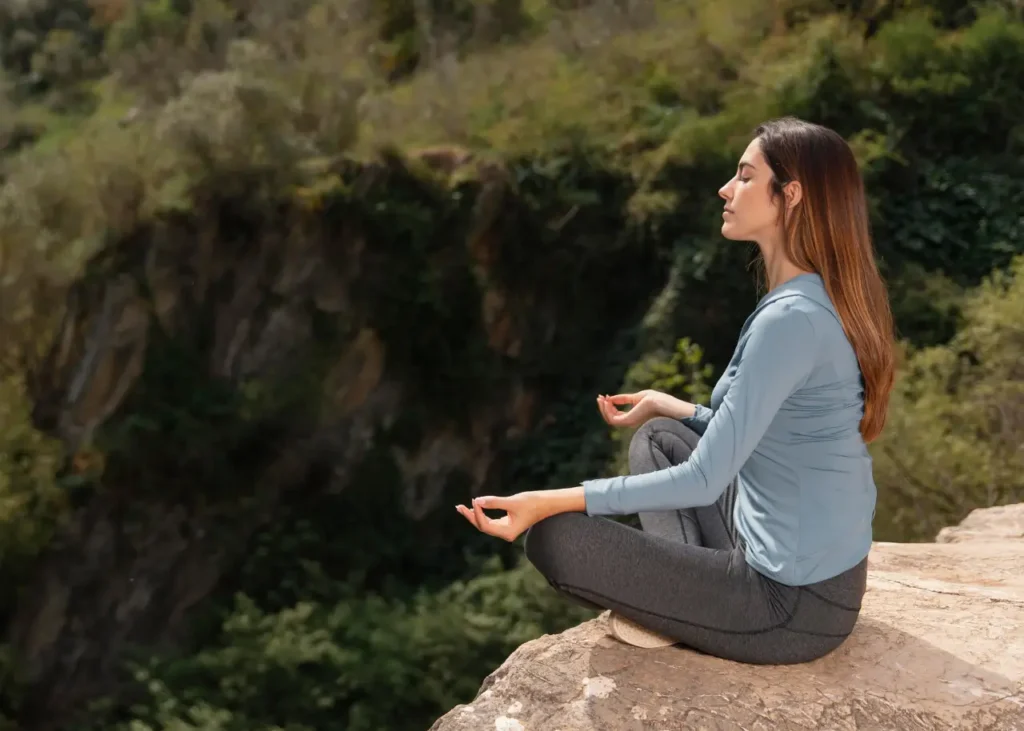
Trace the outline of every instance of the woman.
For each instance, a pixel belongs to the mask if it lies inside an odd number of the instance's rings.
[[[655,391],[596,398],[601,413],[611,425],[637,427],[629,452],[631,475],[584,481],[581,486],[474,499],[472,508],[456,507],[478,530],[511,541],[527,530],[526,555],[556,589],[589,607],[611,609],[611,633],[626,642],[647,647],[678,643],[725,658],[752,663],[798,663],[822,657],[840,645],[855,626],[864,592],[876,493],[867,445],[883,429],[894,376],[893,324],[886,292],[874,260],[862,180],[847,142],[832,130],[788,117],[761,125],[739,162],[735,176],[718,192],[725,201],[722,232],[726,239],[757,242],[770,288],[744,324],[733,356],[714,389],[710,407],[691,404]],[[639,513],[642,531],[599,516]],[[506,511],[502,518],[487,517],[484,508]]]

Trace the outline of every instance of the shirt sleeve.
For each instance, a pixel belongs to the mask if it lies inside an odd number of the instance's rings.
[[[682,423],[692,429],[699,434],[703,435],[707,428],[714,413],[713,410],[703,405],[695,404],[695,414],[691,417],[687,417],[680,419]]]
[[[712,412],[705,431],[687,462],[649,473],[583,481],[586,509],[589,515],[632,514],[637,512],[686,508],[711,505],[718,499],[754,450],[785,400],[807,380],[816,359],[817,342],[811,321],[804,312],[782,303],[759,313],[752,325],[734,376],[719,408]]]

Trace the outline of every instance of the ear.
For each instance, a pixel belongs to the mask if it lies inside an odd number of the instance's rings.
[[[802,201],[802,184],[798,181],[792,181],[785,185],[783,190],[786,201],[786,209],[791,210]]]

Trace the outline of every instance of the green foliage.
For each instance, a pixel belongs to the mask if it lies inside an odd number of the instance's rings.
[[[878,197],[876,208],[879,220],[875,233],[885,256],[894,261],[909,261],[930,271],[946,272],[960,284],[976,283],[995,267],[1005,267],[1024,241],[1024,222],[1019,213],[1024,204],[1024,179],[1010,167],[997,164],[979,165],[977,159],[946,157],[936,162],[921,161],[910,171],[893,172],[890,180],[903,186],[897,195]]]
[[[315,64],[274,64],[265,47],[247,40],[231,47],[226,71],[202,73],[185,85],[181,94],[152,116],[128,127],[103,123],[84,130],[66,145],[49,153],[40,152],[9,162],[9,177],[0,186],[0,251],[9,275],[0,284],[0,294],[9,305],[0,314],[0,329],[9,345],[4,358],[30,360],[59,313],[60,299],[68,280],[80,274],[86,261],[107,242],[124,238],[171,214],[190,211],[197,201],[248,199],[250,210],[259,210],[300,192],[321,174],[309,161],[332,158],[351,146],[356,133],[354,112],[359,90],[338,77],[326,83],[326,70]]]
[[[897,274],[891,275],[887,282],[895,320],[899,325],[898,337],[911,339],[916,345],[935,345],[948,342],[955,334],[959,324],[964,288],[940,271],[930,271],[911,261]]]
[[[187,26],[188,14],[187,4],[173,0],[144,0],[140,2],[128,3],[117,19],[108,27],[105,39],[107,52],[116,54],[164,38],[170,41],[176,40],[180,41],[180,35]]]
[[[1024,103],[1024,91],[1006,71],[1024,62],[1024,25],[1007,11],[989,9],[969,26],[955,33],[945,33],[919,13],[912,13],[885,25],[866,47],[872,60],[872,90],[877,95],[871,104],[873,114],[886,124],[887,132],[898,136],[902,145],[924,157],[946,154],[959,149],[959,143],[968,137],[975,139],[969,154],[978,157],[1007,154],[1022,148],[1021,123],[1017,112]],[[985,130],[985,135],[977,136],[977,130]]]
[[[30,406],[23,385],[15,379],[8,377],[0,382],[0,618],[11,604],[17,587],[31,566],[31,560],[45,549],[68,506],[67,495],[55,479],[63,457],[59,444],[34,428],[30,418]],[[5,676],[0,662],[0,680]]]
[[[88,0],[44,0],[35,2],[13,2],[0,5],[0,66],[16,75],[19,96],[58,90],[63,86],[72,86],[88,75],[97,73],[102,68],[94,65],[102,34],[90,23],[92,11]]]
[[[474,698],[481,678],[502,662],[516,647],[546,632],[558,632],[594,615],[558,596],[536,570],[525,562],[508,571],[493,560],[472,581],[458,581],[438,592],[421,591],[407,603],[356,591],[334,605],[305,600],[273,613],[264,612],[248,597],[238,596],[222,627],[217,642],[188,657],[155,659],[136,669],[136,677],[148,698],[135,707],[132,721],[104,720],[102,728],[120,731],[155,731],[159,729],[192,729],[196,731],[363,731],[423,729],[444,709]]]
[[[391,79],[397,79],[410,73],[418,67],[429,66],[439,58],[467,47],[481,47],[516,35],[527,26],[527,19],[522,6],[522,0],[430,0],[424,3],[413,0],[384,0],[374,5],[379,37],[382,42],[378,62],[383,72]]]
[[[713,367],[703,361],[704,356],[702,348],[685,336],[676,342],[674,350],[669,353],[657,351],[645,355],[628,369],[619,393],[632,393],[646,389],[660,391],[689,402],[707,404],[711,395]],[[615,456],[610,468],[613,474],[629,474],[628,454],[629,444],[636,429],[612,428],[610,437],[615,445]]]
[[[63,463],[63,450],[57,442],[35,429],[31,421],[31,406],[23,384],[18,378],[8,376],[0,380],[0,622],[6,622],[17,598],[19,589],[31,575],[35,559],[44,552],[70,510],[69,488],[75,476],[61,480],[57,477]],[[0,642],[0,731],[18,731],[17,716],[26,682],[20,659],[10,644]],[[76,455],[76,466],[85,468],[90,454]]]
[[[38,140],[50,125],[59,126],[61,117],[77,119],[92,113],[97,100],[91,83],[106,70],[98,56],[103,33],[91,23],[91,9],[88,0],[38,0],[33,2],[13,2],[0,5],[0,78],[6,77],[9,82],[8,92],[20,107],[3,111],[5,119],[0,122],[0,157]],[[5,140],[2,129],[7,126],[15,132]]]
[[[253,178],[263,181],[267,194],[274,195],[304,181],[299,167],[311,157],[336,155],[351,146],[356,134],[355,108],[360,91],[343,77],[328,79],[322,69],[299,62],[292,65],[278,63],[272,49],[255,41],[237,41],[230,46],[225,71],[198,73],[162,111],[153,128],[153,144],[175,155],[167,161],[174,174],[199,183],[228,198],[242,195],[226,185],[247,185]]]
[[[1024,437],[1024,371],[1020,355],[1024,347],[1021,314],[1024,310],[1024,257],[1017,257],[1009,272],[996,272],[963,303],[963,326],[948,344],[920,349],[909,348],[891,402],[889,420],[881,438],[871,445],[879,493],[876,528],[880,540],[931,540],[941,527],[960,521],[973,508],[1024,501],[1024,461],[1019,447]]]
[[[694,403],[705,403],[710,397],[710,382],[713,372],[712,365],[703,363],[703,350],[688,338],[684,337],[677,342],[675,349],[667,358],[658,354],[649,354],[637,362],[628,370],[621,391],[629,393],[645,389],[657,390]]]

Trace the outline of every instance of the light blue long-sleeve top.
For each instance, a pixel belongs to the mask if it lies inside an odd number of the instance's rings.
[[[681,420],[703,436],[687,462],[650,473],[583,481],[588,515],[625,514],[712,505],[735,477],[738,481],[734,518],[750,566],[784,585],[804,585],[830,578],[858,564],[870,551],[876,495],[871,458],[858,428],[863,412],[863,384],[858,362],[819,275],[802,273],[766,294],[743,325],[735,352],[712,392],[710,408],[698,405],[694,416]]]

